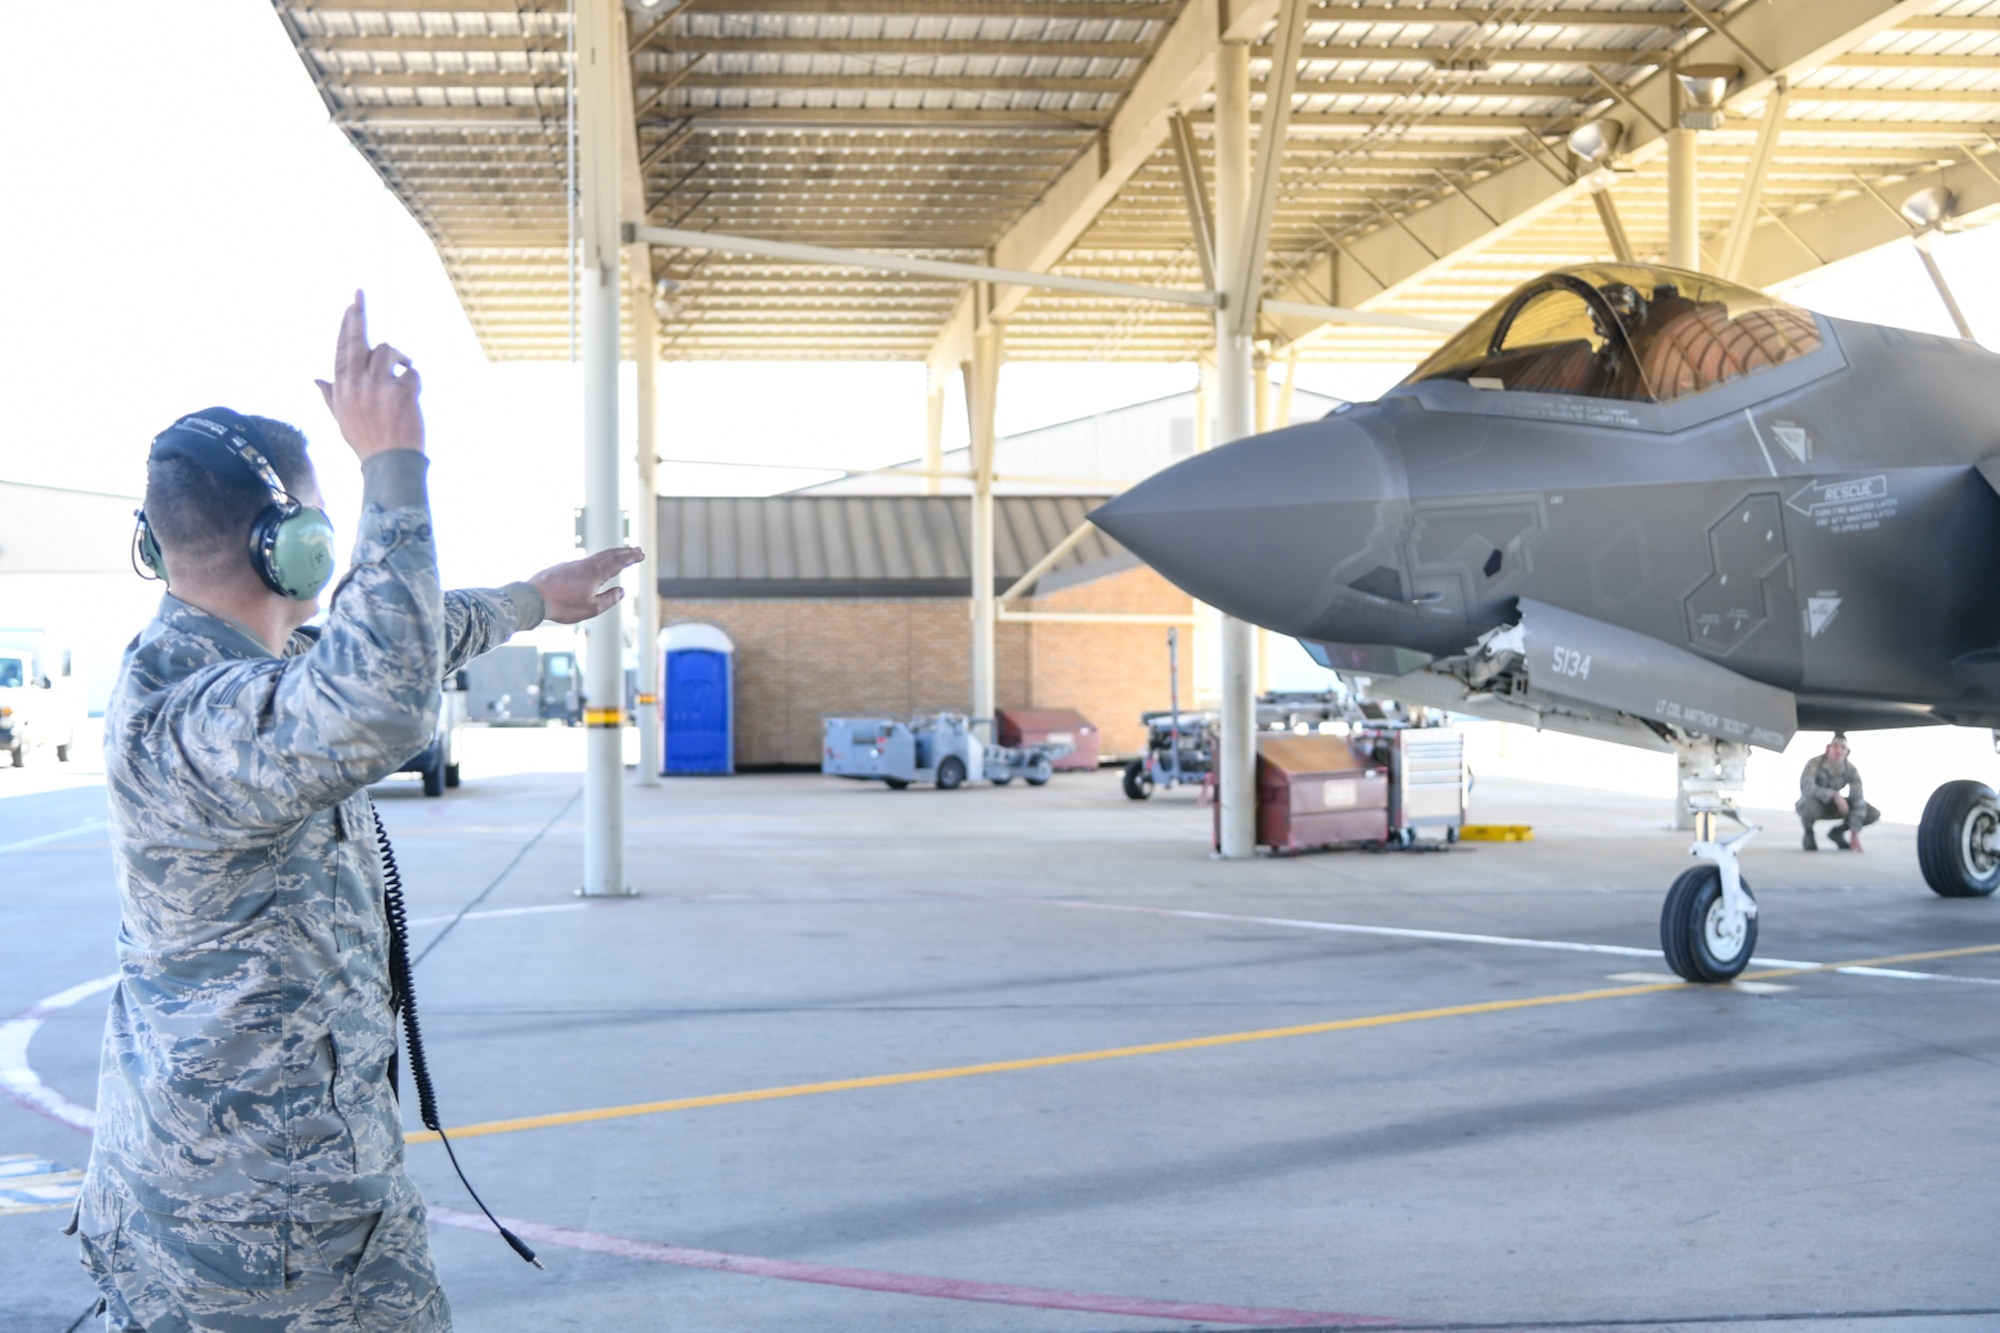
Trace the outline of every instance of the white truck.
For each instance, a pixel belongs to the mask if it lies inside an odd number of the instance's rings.
[[[68,761],[88,712],[81,676],[76,674],[72,651],[41,630],[0,629],[0,750],[7,751],[15,768],[25,766],[35,751],[52,749],[57,761]]]

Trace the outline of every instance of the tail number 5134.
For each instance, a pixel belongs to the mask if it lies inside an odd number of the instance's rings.
[[[1552,667],[1555,675],[1587,680],[1590,675],[1592,659],[1590,655],[1560,646],[1554,646],[1552,654]]]

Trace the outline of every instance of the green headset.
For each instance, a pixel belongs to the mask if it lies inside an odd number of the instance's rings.
[[[302,505],[290,495],[266,457],[263,436],[253,421],[229,409],[217,407],[183,417],[153,439],[151,459],[183,458],[224,479],[245,480],[267,491],[270,501],[249,526],[248,554],[252,567],[270,590],[298,601],[312,600],[332,577],[335,563],[332,526],[322,510]],[[136,511],[135,562],[163,582],[167,579],[166,564],[143,509]]]

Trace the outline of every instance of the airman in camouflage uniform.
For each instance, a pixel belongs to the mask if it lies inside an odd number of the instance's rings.
[[[1803,850],[1818,851],[1814,825],[1817,820],[1837,820],[1841,823],[1828,834],[1831,841],[1843,851],[1861,852],[1860,829],[1879,820],[1881,812],[1864,801],[1861,776],[1849,760],[1845,734],[1836,732],[1822,755],[1809,760],[1800,777],[1801,796],[1795,808],[1803,823]]]
[[[387,345],[368,349],[359,295],[344,321],[334,384],[321,386],[364,471],[363,512],[352,559],[318,634],[297,627],[316,607],[264,591],[235,546],[237,570],[183,568],[166,548],[172,591],[129,650],[106,715],[106,759],[121,912],[120,977],[109,1010],[91,1166],[71,1228],[106,1302],[106,1328],[120,1331],[449,1330],[451,1314],[432,1267],[422,1203],[404,1168],[401,1118],[387,1072],[394,1048],[381,868],[366,789],[432,740],[442,677],[547,615],[570,624],[606,609],[619,593],[595,591],[638,553],[610,551],[499,589],[439,592],[414,369]]]

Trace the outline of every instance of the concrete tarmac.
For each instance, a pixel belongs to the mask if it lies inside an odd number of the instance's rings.
[[[431,802],[404,780],[377,789],[411,895],[425,1032],[447,1127],[546,1117],[546,1123],[454,1137],[462,1164],[495,1212],[533,1224],[547,1273],[528,1269],[488,1232],[437,1224],[433,1239],[460,1329],[1136,1331],[1199,1328],[1414,1327],[1948,1331],[2000,1329],[2000,1153],[1988,1122],[2000,1097],[2000,951],[1883,965],[1916,976],[1786,971],[1744,988],[1675,986],[1656,952],[1659,902],[1688,858],[1665,801],[1491,779],[1479,785],[1475,819],[1534,824],[1533,843],[1219,863],[1207,856],[1209,811],[1184,790],[1130,803],[1110,771],[945,793],[786,774],[679,780],[628,793],[635,900],[579,903],[580,778],[531,762],[556,737],[495,735],[531,759]],[[0,769],[0,1016],[110,973],[116,920],[99,784]],[[1745,863],[1763,912],[1759,957],[1820,964],[2000,944],[2000,901],[1936,899],[1916,873],[1912,828],[1878,824],[1863,856],[1801,853],[1790,812],[1778,812]],[[9,1213],[0,1202],[0,1330],[60,1333],[92,1299],[57,1210]],[[51,1011],[25,1043],[25,1064],[58,1103],[92,1104],[104,995]],[[87,1134],[0,1097],[0,1154],[81,1167]],[[411,1144],[409,1166],[439,1217],[474,1212],[436,1143]],[[1515,943],[1317,929],[1327,924],[1490,937]]]

